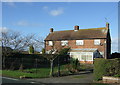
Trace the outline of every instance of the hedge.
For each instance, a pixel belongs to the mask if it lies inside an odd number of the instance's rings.
[[[50,61],[46,59],[48,58],[43,57],[45,56],[49,56],[47,57],[51,56],[48,54],[44,55],[38,54],[22,54],[18,53],[20,54],[16,53],[16,54],[12,54],[12,56],[7,57],[5,60],[5,69],[9,69],[13,70],[11,69],[15,70],[19,69],[21,65],[22,64],[24,68],[34,68],[39,67],[37,68],[44,67],[50,67]],[[64,64],[68,63],[68,60],[69,56],[67,55],[63,55],[61,56],[60,54],[59,58],[60,57],[59,61],[61,65]],[[54,61],[54,66],[57,66],[58,64],[58,59],[57,57]]]
[[[6,58],[5,61],[5,65],[6,65],[5,69],[11,69],[12,71],[12,69],[16,70],[19,69],[19,68],[21,65],[22,64],[24,68],[32,68],[36,67],[37,64],[37,67],[49,67],[49,61],[41,55],[39,54],[13,54],[13,55]]]
[[[97,58],[96,60],[95,58],[94,65],[94,80],[96,80],[97,81],[102,79],[102,76],[114,76],[119,75],[120,77],[120,58],[112,59],[102,59],[104,58],[100,59],[102,58]]]

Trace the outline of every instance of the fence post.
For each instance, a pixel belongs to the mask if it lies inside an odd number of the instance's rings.
[[[60,56],[58,56],[58,78],[60,75]]]
[[[37,72],[37,57],[35,60],[36,62],[35,66],[36,70],[36,74]]]

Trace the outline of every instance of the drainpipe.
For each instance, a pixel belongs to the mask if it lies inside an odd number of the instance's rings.
[[[107,59],[106,52],[106,41],[105,39],[104,46],[104,58]]]

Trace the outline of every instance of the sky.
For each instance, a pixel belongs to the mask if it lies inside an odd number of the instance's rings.
[[[33,33],[45,39],[45,38],[49,33],[49,29],[53,27],[54,31],[68,30],[73,30],[75,25],[79,25],[80,27],[80,29],[84,29],[93,28],[104,27],[106,26],[106,22],[109,22],[110,24],[110,30],[112,41],[112,52],[117,52],[118,50],[118,3],[116,2],[2,2],[2,28],[6,30],[9,29],[22,32],[24,34],[28,34]]]

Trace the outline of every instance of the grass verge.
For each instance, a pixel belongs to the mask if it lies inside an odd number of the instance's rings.
[[[10,70],[2,70],[2,75],[4,76],[16,78],[20,78],[20,76],[25,76],[27,78],[44,78],[49,77],[50,72],[50,68],[36,68],[38,69],[33,68],[31,69],[24,69],[23,71],[15,70],[14,71]],[[61,72],[64,71],[65,68],[63,64],[61,67]],[[58,69],[57,71],[58,67],[54,67],[54,73],[57,73]]]
[[[28,73],[24,70],[23,72],[18,70],[10,71],[12,70],[4,70],[2,71],[2,75],[5,76],[16,78],[20,78],[20,76],[24,76],[28,78],[40,78],[49,77],[49,69],[43,68],[40,69],[39,70],[38,68],[37,73],[32,72],[34,73]],[[32,70],[34,70],[33,68]]]

